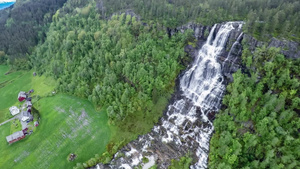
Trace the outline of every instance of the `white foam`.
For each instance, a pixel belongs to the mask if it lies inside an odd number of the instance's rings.
[[[144,165],[142,169],[148,169],[155,165],[155,160],[154,156],[146,156],[149,160],[149,162],[145,164]]]
[[[130,148],[132,149],[128,152],[126,152],[126,156],[130,156],[135,153],[137,152],[137,150],[133,148]]]
[[[123,164],[118,168],[123,169],[132,169],[129,164]]]

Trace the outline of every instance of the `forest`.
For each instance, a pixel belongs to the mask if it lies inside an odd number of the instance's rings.
[[[36,49],[30,57],[32,66],[39,74],[43,74],[54,77],[58,82],[57,91],[89,99],[98,109],[105,108],[111,124],[118,126],[120,130],[136,134],[145,132],[150,129],[144,127],[146,124],[153,125],[161,115],[165,105],[165,100],[173,92],[176,78],[180,70],[184,68],[181,63],[185,55],[183,48],[187,40],[191,35],[190,31],[184,34],[179,34],[170,38],[160,24],[145,26],[130,15],[114,15],[111,19],[107,21],[99,19],[100,15],[95,11],[94,4],[90,4],[83,8],[75,10],[72,14],[67,13],[61,17],[54,15],[47,37],[44,43],[38,45]],[[145,124],[138,125],[140,122]]]
[[[210,143],[210,147],[209,164],[210,168],[220,168],[218,169],[232,168],[296,168],[300,166],[300,140],[299,136],[300,126],[300,99],[299,97],[300,93],[299,89],[300,83],[300,59],[296,60],[285,59],[283,55],[280,54],[278,49],[261,47],[263,48],[257,48],[253,54],[246,48],[243,52],[243,62],[246,68],[247,72],[242,73],[240,70],[233,75],[234,79],[233,83],[229,84],[227,88],[227,93],[223,100],[224,108],[219,113],[214,122],[215,132]]]
[[[45,32],[46,33],[50,23],[52,20],[51,16],[61,7],[62,7],[66,0],[39,0],[35,1],[19,1],[15,4],[13,9],[10,8],[5,10],[1,10],[0,13],[0,64],[9,64],[13,70],[25,69],[29,69],[28,59],[28,55],[30,55],[34,48],[39,42],[43,42],[46,36]]]
[[[173,28],[191,22],[200,23],[204,25],[210,25],[226,21],[237,20],[241,20],[245,21],[244,31],[252,35],[259,40],[267,41],[272,37],[290,39],[299,42],[300,32],[300,26],[298,21],[300,20],[300,2],[297,0],[246,0],[244,1],[234,0],[152,0],[95,0],[98,14],[100,14],[100,18],[106,20],[111,18],[112,14],[125,12],[127,10],[132,9],[144,23],[157,23],[164,27]],[[44,41],[53,15],[67,0],[46,0],[30,1],[21,2],[18,1],[13,9],[0,11],[0,29],[1,33],[0,38],[0,51],[4,52],[5,56],[5,62],[3,58],[1,63],[8,63],[13,69],[30,69],[28,56],[34,51],[34,46]],[[79,0],[68,0],[69,7],[65,9],[59,14],[68,13],[77,7],[82,8],[89,1]]]

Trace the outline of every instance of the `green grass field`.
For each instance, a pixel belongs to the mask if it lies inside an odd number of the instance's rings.
[[[0,65],[0,86],[4,83],[14,79],[22,75],[23,73],[24,75],[24,71],[20,71],[9,73],[8,75],[4,75],[8,72],[9,72],[9,67],[5,65]]]
[[[41,117],[40,124],[32,135],[26,137],[25,139],[10,145],[6,142],[5,137],[10,133],[10,123],[0,127],[0,168],[29,169],[54,168],[52,169],[62,168],[64,169],[71,168],[78,162],[84,162],[92,157],[96,154],[101,154],[105,151],[105,147],[110,138],[110,130],[107,124],[107,117],[105,113],[100,112],[96,112],[92,104],[87,100],[80,99],[75,97],[62,94],[58,94],[58,95],[41,99],[36,105]],[[67,158],[70,153],[74,153],[78,156],[74,162],[67,162]]]
[[[39,126],[35,129],[33,134],[18,142],[9,145],[6,141],[5,137],[11,133],[12,128],[10,122],[0,127],[0,168],[7,169],[64,169],[73,168],[78,162],[82,163],[90,159],[96,154],[101,154],[105,151],[105,147],[111,138],[111,131],[107,123],[108,118],[105,112],[96,111],[93,105],[87,100],[64,94],[58,94],[54,96],[47,96],[54,88],[55,84],[55,80],[44,77],[33,77],[31,72],[15,72],[5,76],[9,82],[0,88],[0,122],[4,120],[10,106],[19,104],[17,98],[18,92],[21,90],[27,91],[31,89],[35,90],[34,95],[38,95],[42,98],[34,103],[34,107],[39,111],[41,117]],[[70,162],[66,159],[70,153],[74,153],[78,156],[74,161]],[[9,69],[1,66],[1,74]]]

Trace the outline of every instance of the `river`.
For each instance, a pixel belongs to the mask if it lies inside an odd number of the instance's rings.
[[[16,2],[14,1],[2,1],[0,0],[0,10],[7,8],[11,6]]]

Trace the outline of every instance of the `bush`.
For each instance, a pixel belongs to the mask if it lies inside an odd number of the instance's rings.
[[[95,158],[91,158],[88,162],[88,166],[91,167],[96,165],[97,164],[97,160]]]
[[[149,161],[149,159],[147,157],[143,157],[142,160],[143,163],[148,163]]]

